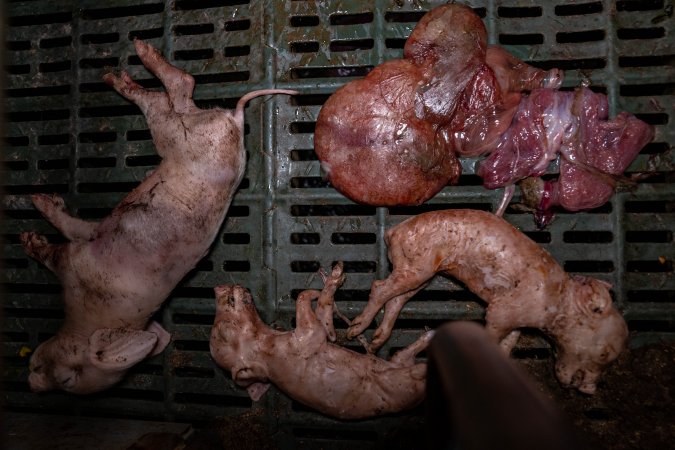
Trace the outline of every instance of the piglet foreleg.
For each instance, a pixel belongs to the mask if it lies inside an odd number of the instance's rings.
[[[77,240],[82,240],[87,241],[92,239],[95,235],[98,227],[98,223],[86,221],[72,216],[68,213],[63,199],[59,196],[55,194],[51,195],[45,194],[35,194],[30,196],[34,205],[46,219],[70,241]]]
[[[321,276],[325,286],[318,297],[318,303],[316,311],[317,318],[321,321],[326,331],[329,340],[333,343],[337,339],[333,323],[333,315],[335,314],[349,326],[353,323],[343,314],[339,310],[334,300],[335,293],[345,280],[345,276],[343,273],[343,264],[340,260],[334,267],[330,276],[322,269],[319,270],[319,275]],[[368,352],[370,347],[366,339],[363,335],[358,335],[357,339]]]

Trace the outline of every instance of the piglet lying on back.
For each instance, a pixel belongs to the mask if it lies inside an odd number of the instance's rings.
[[[409,219],[387,231],[385,238],[393,271],[387,279],[373,282],[367,307],[353,322],[347,334],[350,338],[362,333],[383,306],[385,315],[375,333],[371,348],[378,348],[388,339],[396,317],[404,305],[413,295],[426,286],[436,273],[448,274],[463,282],[466,287],[488,303],[485,320],[487,331],[509,352],[517,342],[520,327],[539,328],[552,337],[556,343],[557,357],[556,373],[563,385],[571,385],[586,393],[593,393],[603,366],[615,359],[623,349],[627,338],[627,326],[620,313],[613,307],[607,283],[588,277],[568,275],[546,251],[503,219],[487,212],[472,210],[446,210],[426,213]]]
[[[372,355],[364,355],[328,342],[329,336],[334,335],[331,321],[321,319],[333,316],[333,295],[343,280],[341,265],[337,265],[327,280],[323,291],[304,290],[298,297],[296,307],[297,329],[286,332],[276,331],[265,325],[259,317],[249,292],[239,286],[223,285],[215,288],[217,300],[216,316],[210,342],[211,353],[218,364],[231,372],[234,382],[246,388],[253,399],[258,400],[272,383],[296,400],[327,415],[343,419],[357,419],[395,412],[414,407],[424,399],[426,364],[415,362],[415,355],[425,348],[433,333],[427,332],[411,345],[399,351],[388,361]],[[318,299],[317,311],[312,310],[312,299]]]
[[[137,104],[145,116],[159,154],[163,157],[161,164],[100,223],[87,222],[68,215],[61,197],[38,194],[32,197],[35,207],[70,241],[64,244],[49,244],[45,237],[32,232],[23,232],[20,239],[27,253],[44,264],[58,276],[63,284],[66,319],[58,333],[37,348],[31,360],[30,388],[35,391],[61,389],[76,393],[89,393],[104,389],[119,381],[130,367],[147,357],[161,352],[169,342],[170,335],[150,318],[177,284],[206,254],[222,223],[234,193],[243,176],[245,164],[243,141],[244,104],[258,95],[295,92],[271,89],[252,92],[241,98],[234,112],[218,109],[200,110],[193,101],[194,80],[192,76],[171,65],[152,46],[135,40],[136,50],[145,67],[157,76],[165,86],[167,92],[153,92],[144,90],[124,72],[118,77],[108,73],[103,79],[123,96]]]

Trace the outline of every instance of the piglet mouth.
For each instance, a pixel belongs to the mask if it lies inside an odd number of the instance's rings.
[[[584,372],[580,369],[578,369],[572,376],[570,380],[569,384],[574,387],[577,388],[583,383],[584,377]]]
[[[561,369],[560,367],[556,367],[556,375],[558,379],[562,386],[567,387],[572,387],[576,388],[583,381],[584,375],[582,369],[575,369],[569,368]]]
[[[245,388],[252,384],[255,380],[251,380],[247,373],[247,369],[234,367],[231,370],[231,374],[232,378],[236,385],[240,386]]]

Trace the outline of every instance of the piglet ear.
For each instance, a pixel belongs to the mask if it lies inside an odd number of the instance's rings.
[[[594,293],[590,300],[590,311],[595,314],[599,314],[602,315],[608,311],[611,304],[611,298],[608,293],[604,295],[600,293]]]
[[[160,353],[164,350],[171,340],[171,336],[159,323],[155,321],[151,321],[146,330],[148,332],[155,333],[157,336],[157,342],[150,356],[154,356]]]
[[[578,275],[573,278],[581,284],[581,288],[579,291],[581,307],[588,314],[597,314],[602,315],[610,309],[612,302],[611,296],[609,290],[612,286],[611,284],[594,278]]]
[[[88,357],[93,366],[103,370],[117,371],[126,370],[149,356],[157,344],[158,336],[152,332],[122,328],[114,329],[105,328],[96,330],[89,339]]]
[[[266,393],[270,386],[270,383],[255,382],[246,387],[246,389],[250,397],[254,402],[259,401],[262,396]]]
[[[591,301],[591,311],[595,314],[604,315],[611,309],[612,299],[609,290],[611,289],[612,285],[604,281],[592,278],[591,277],[590,282],[592,292]]]
[[[592,278],[592,279],[596,284],[605,288],[608,290],[610,290],[613,286],[612,284],[603,280]]]

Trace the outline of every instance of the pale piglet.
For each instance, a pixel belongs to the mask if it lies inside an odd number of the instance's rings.
[[[147,91],[134,82],[125,71],[119,77],[108,73],[103,79],[123,96],[138,105],[146,118],[158,153],[163,159],[159,166],[100,223],[88,222],[69,215],[61,197],[41,194],[32,196],[35,206],[69,241],[63,244],[50,244],[45,237],[32,232],[21,233],[21,241],[27,253],[44,264],[58,276],[63,285],[66,321],[56,335],[39,346],[31,358],[29,384],[33,391],[60,389],[75,393],[88,393],[102,390],[121,380],[128,369],[145,358],[161,352],[170,340],[169,334],[151,318],[178,283],[206,254],[224,219],[233,195],[243,176],[246,160],[243,142],[244,108],[246,101],[260,95],[295,92],[272,89],[252,92],[241,98],[233,112],[220,109],[199,110],[192,98],[195,81],[192,76],[171,65],[151,46],[137,40],[134,44],[141,61],[165,86],[167,92]]]
[[[387,279],[373,282],[369,302],[363,312],[353,320],[347,336],[352,338],[363,332],[384,306],[384,316],[374,335],[370,350],[378,349],[389,337],[396,318],[406,302],[438,273],[447,274],[462,282],[488,304],[485,318],[487,331],[509,353],[516,343],[520,332],[518,328],[529,327],[541,329],[554,340],[557,352],[556,374],[562,384],[573,386],[586,393],[594,393],[603,366],[615,359],[624,348],[628,335],[626,323],[617,309],[613,306],[608,283],[585,276],[571,276],[542,248],[503,219],[487,212],[472,210],[446,210],[426,213],[411,218],[388,230],[385,236],[393,271]]]
[[[388,361],[369,354],[361,354],[329,342],[329,337],[335,333],[332,322],[324,319],[333,315],[334,293],[343,280],[342,267],[339,263],[325,280],[326,284],[322,291],[306,290],[299,294],[296,305],[296,329],[292,331],[277,331],[264,324],[258,314],[250,294],[242,286],[224,285],[215,288],[217,300],[216,316],[210,342],[211,353],[217,363],[230,372],[235,383],[246,388],[253,400],[258,400],[272,383],[292,398],[329,416],[342,419],[359,419],[399,411],[413,407],[423,401],[425,389],[426,364],[415,362],[415,355],[426,347],[433,333],[427,332],[409,346],[399,351]],[[313,299],[317,299],[316,312],[312,308]]]

